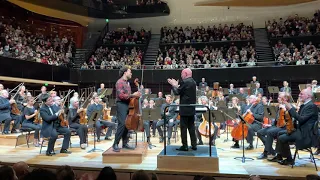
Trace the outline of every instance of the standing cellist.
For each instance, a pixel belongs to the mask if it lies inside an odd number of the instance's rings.
[[[114,141],[113,147],[113,151],[118,152],[120,152],[120,148],[118,146],[119,143],[122,138],[123,143],[122,148],[133,149],[133,148],[128,145],[128,130],[125,125],[125,123],[129,110],[129,106],[130,98],[133,97],[139,98],[142,94],[140,92],[136,92],[132,94],[131,93],[131,88],[129,83],[128,80],[131,79],[132,75],[131,69],[127,68],[129,67],[123,66],[119,71],[119,76],[121,77],[116,83],[116,97],[117,115],[118,125],[117,130]]]

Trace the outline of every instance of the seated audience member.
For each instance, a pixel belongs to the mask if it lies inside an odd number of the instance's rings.
[[[96,180],[107,180],[105,179],[112,180],[117,180],[117,177],[113,169],[109,166],[105,167],[100,171],[100,172]]]
[[[18,180],[18,179],[14,170],[14,169],[9,166],[5,165],[5,166],[0,167],[0,179],[3,180]]]
[[[140,171],[136,171],[132,176],[131,180],[149,180],[150,179],[147,173],[143,170],[138,170]]]
[[[22,179],[23,177],[29,173],[29,168],[28,164],[22,161],[18,162],[13,165],[14,172],[15,170],[16,176],[19,178],[17,179]]]
[[[76,178],[76,176],[72,168],[71,167],[66,165],[67,166],[63,166],[57,169],[56,174],[57,176],[57,180],[75,180]]]
[[[45,180],[43,179],[48,180],[57,180],[57,178],[56,174],[51,171],[44,169],[34,169],[34,170],[26,175],[23,179],[24,180]]]

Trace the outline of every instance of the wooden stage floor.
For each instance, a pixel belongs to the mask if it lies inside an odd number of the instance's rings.
[[[40,148],[34,147],[30,142],[30,149],[25,145],[21,145],[16,148],[8,146],[0,146],[0,158],[1,164],[9,164],[21,161],[27,162],[30,166],[37,167],[43,167],[54,168],[60,165],[69,165],[73,167],[77,170],[92,171],[98,171],[105,166],[110,166],[120,173],[129,173],[141,169],[151,172],[168,175],[189,175],[204,174],[201,172],[195,172],[191,169],[187,169],[183,172],[176,172],[169,169],[157,169],[157,156],[163,148],[163,144],[159,144],[158,136],[151,139],[151,140],[156,147],[148,150],[146,156],[141,164],[102,164],[102,152],[97,152],[87,153],[87,151],[93,148],[93,136],[89,135],[89,147],[85,150],[81,150],[79,147],[79,138],[76,136],[72,136],[73,148],[71,148],[72,154],[59,154],[61,139],[57,141],[56,148],[57,155],[51,157],[45,156],[46,147],[43,148],[41,156],[39,153]],[[295,166],[292,170],[290,166],[282,166],[277,163],[268,162],[267,160],[257,160],[256,158],[263,151],[263,147],[261,141],[259,141],[258,148],[250,151],[245,151],[246,157],[254,158],[254,160],[243,163],[239,160],[235,160],[234,157],[242,156],[242,149],[231,149],[230,147],[233,143],[230,138],[227,142],[223,142],[226,138],[226,133],[224,133],[216,142],[219,159],[219,171],[208,174],[216,177],[227,178],[245,178],[252,174],[256,175],[257,174],[264,178],[271,179],[300,179],[308,174],[317,174],[313,164],[308,160],[296,160],[299,166]],[[113,141],[106,141],[104,140],[97,144],[97,148],[103,149],[105,151],[112,145]],[[308,153],[300,153],[300,157],[308,157]],[[142,139],[142,134],[138,133],[138,141]],[[176,143],[172,142],[172,144],[180,145],[180,140]],[[317,161],[319,169],[320,167],[320,161]],[[204,137],[205,143],[207,140]]]

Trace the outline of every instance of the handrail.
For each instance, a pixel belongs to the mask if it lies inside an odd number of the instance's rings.
[[[166,155],[166,125],[167,121],[166,123],[166,113],[169,107],[194,107],[194,108],[198,107],[207,108],[207,109],[209,113],[209,133],[211,136],[211,111],[209,107],[204,105],[194,104],[189,104],[191,105],[186,104],[182,104],[176,105],[178,104],[172,104],[174,105],[169,105],[165,106],[164,111],[164,129],[163,127],[164,131],[164,155]],[[213,156],[212,155],[212,148],[211,150],[212,143],[211,138],[210,136],[209,145],[209,157]]]

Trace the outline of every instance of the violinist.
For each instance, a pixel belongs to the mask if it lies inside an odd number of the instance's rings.
[[[71,134],[70,130],[66,127],[61,127],[60,125],[60,121],[58,118],[60,114],[65,110],[61,109],[57,110],[59,109],[53,107],[53,99],[52,97],[48,95],[44,95],[42,100],[43,104],[40,109],[40,114],[42,118],[43,122],[42,126],[41,133],[43,137],[50,138],[49,140],[48,147],[46,153],[47,156],[51,156],[55,155],[54,150],[54,145],[58,137],[58,133],[64,135],[63,144],[62,143],[62,148],[59,153],[65,153],[69,154],[72,152],[68,151],[69,146]]]
[[[43,96],[47,94],[47,90],[46,86],[42,86],[41,89],[41,94],[40,92],[39,97],[37,101],[37,102],[41,103],[42,99]]]
[[[42,126],[39,124],[35,124],[34,122],[36,114],[37,116],[37,111],[34,107],[34,98],[32,97],[28,97],[27,100],[27,106],[25,107],[23,112],[24,116],[24,120],[22,124],[22,127],[25,128],[29,128],[35,131],[34,136],[34,145],[35,147],[39,147],[39,143],[40,142],[42,142],[42,137],[39,141],[39,133],[41,129]]]
[[[102,94],[105,88],[105,85],[106,84],[102,83],[101,82],[100,87],[97,91],[97,92],[100,96],[101,92]]]
[[[88,127],[85,125],[80,124],[80,117],[79,113],[85,110],[83,108],[79,108],[79,99],[74,97],[70,99],[70,106],[68,115],[69,127],[75,129],[80,139],[80,145],[81,149],[85,149],[86,147],[87,139]]]
[[[196,134],[198,141],[197,145],[203,145],[202,137],[199,131],[199,127],[202,121],[203,121],[202,116],[203,113],[196,113],[195,124]],[[218,127],[214,122],[213,126],[214,124],[214,132],[211,138],[212,144],[214,146],[215,146],[215,142],[217,135],[218,131]],[[201,99],[201,103],[199,104],[207,106],[209,105],[208,102],[208,98],[206,96],[202,96]],[[214,108],[214,106],[211,106],[210,108],[211,110],[215,110],[218,108]]]
[[[128,145],[128,130],[125,125],[125,123],[129,110],[130,97],[135,97],[139,98],[142,94],[140,92],[136,92],[132,94],[131,93],[131,88],[129,83],[128,80],[131,79],[132,75],[131,69],[125,66],[126,67],[122,67],[119,71],[119,76],[121,77],[116,83],[116,98],[117,114],[118,126],[113,146],[113,151],[118,152],[120,152],[120,148],[118,146],[119,143],[122,138],[123,143],[122,148],[131,149],[135,149]]]
[[[272,147],[273,142],[274,138],[276,138],[278,134],[278,132],[285,130],[285,121],[283,116],[279,116],[284,114],[280,112],[282,111],[286,111],[285,105],[284,104],[284,100],[288,101],[287,100],[288,96],[289,95],[283,92],[279,92],[278,99],[279,105],[275,119],[271,126],[267,125],[264,125],[264,128],[258,131],[257,134],[258,138],[263,142],[264,146],[265,147],[263,153],[256,159],[266,159],[268,155],[275,155],[275,151]]]
[[[170,145],[170,138],[172,137],[172,133],[173,127],[174,126],[178,125],[180,121],[178,120],[177,119],[178,114],[176,111],[177,108],[175,107],[171,107],[171,106],[167,108],[168,110],[165,115],[166,115],[165,118],[167,119],[164,119],[164,111],[166,106],[170,105],[174,105],[173,99],[171,95],[166,95],[166,103],[161,106],[161,110],[160,111],[162,118],[162,119],[157,122],[156,127],[159,133],[159,143],[162,143],[164,139],[163,138],[163,132],[161,126],[163,126],[165,122],[168,123],[168,139],[167,144]]]
[[[107,121],[103,119],[103,113],[101,113],[101,115],[97,121],[96,122],[96,128],[97,138],[97,142],[100,142],[101,128],[103,126],[108,127],[108,130],[105,137],[105,140],[113,140],[111,139],[112,131],[115,129],[116,125],[114,122]],[[103,105],[98,102],[100,102],[100,98],[98,96],[94,96],[93,99],[94,103],[88,106],[87,111],[87,115],[90,119],[90,117],[93,111],[102,111],[104,107],[103,106]]]
[[[12,119],[10,115],[11,111],[11,104],[14,104],[15,102],[16,101],[12,99],[8,100],[9,94],[7,90],[2,90],[0,96],[0,122],[3,123],[3,122],[5,123],[4,126],[3,134],[9,134],[10,124],[10,123]]]
[[[259,103],[257,97],[253,95],[250,95],[248,99],[249,103],[244,109],[245,113],[252,113],[252,114],[254,118],[254,122],[248,126],[248,134],[246,138],[246,139],[250,146],[246,147],[246,150],[251,150],[254,148],[253,145],[253,139],[254,133],[261,129],[264,115],[264,109],[263,105]],[[239,146],[238,141],[235,141],[235,145],[231,147],[235,148],[239,148]]]
[[[261,99],[261,104],[265,106],[268,105],[268,100],[266,96],[263,96]]]
[[[278,163],[282,165],[290,165],[294,164],[291,154],[290,148],[289,146],[289,142],[295,142],[297,148],[304,148],[312,146],[313,130],[314,125],[318,120],[318,109],[316,105],[312,101],[312,90],[308,89],[305,89],[300,92],[299,96],[301,103],[303,103],[300,107],[300,109],[297,113],[296,110],[288,101],[284,100],[284,103],[289,114],[293,118],[299,123],[295,130],[289,134],[287,131],[283,131],[279,132],[279,135],[277,145],[277,155],[271,160],[275,161],[278,160]],[[286,159],[282,160],[283,157],[286,157]]]

